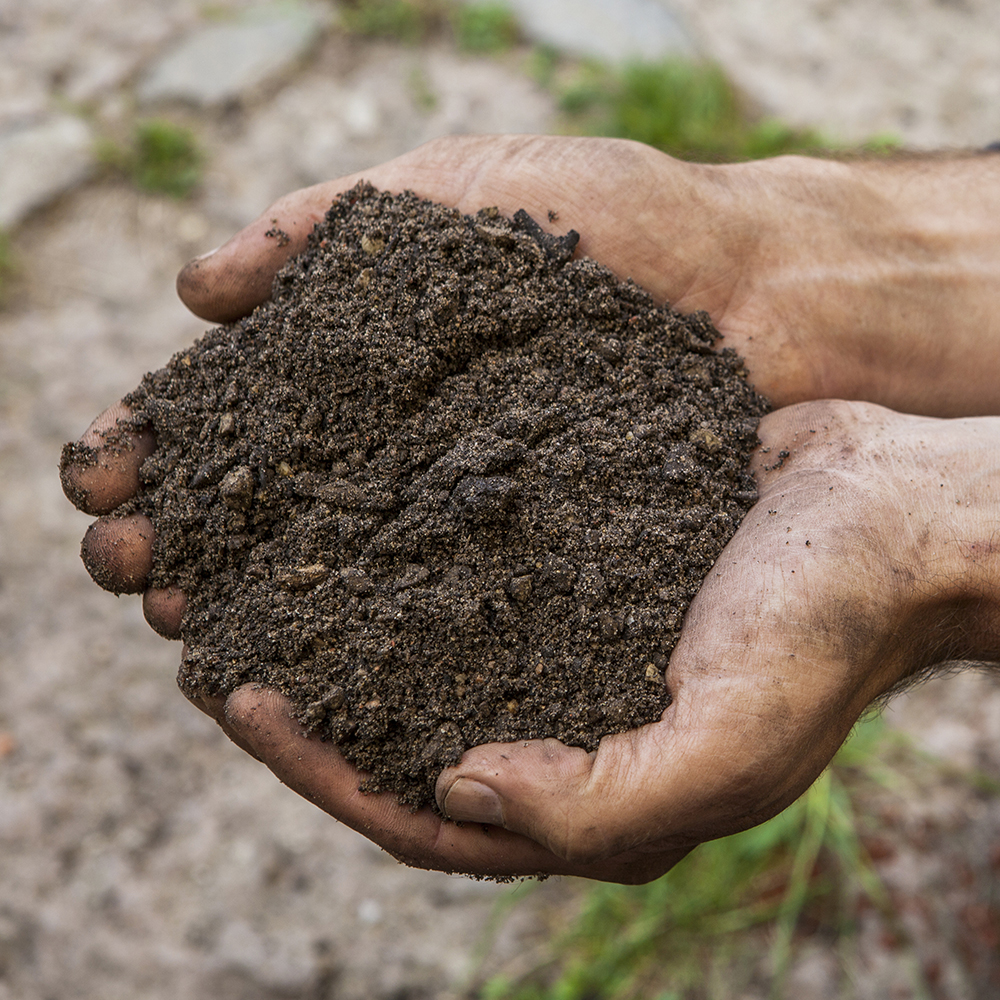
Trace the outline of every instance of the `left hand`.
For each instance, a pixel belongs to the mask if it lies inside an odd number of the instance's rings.
[[[992,539],[1000,477],[1000,419],[938,420],[903,416],[873,405],[822,401],[784,408],[765,417],[758,429],[763,445],[752,462],[761,497],[722,554],[690,608],[665,676],[674,701],[658,723],[606,738],[590,754],[551,739],[476,747],[440,776],[436,801],[453,824],[427,809],[412,813],[389,794],[363,795],[357,789],[363,778],[331,745],[305,735],[278,694],[249,685],[200,707],[216,717],[230,735],[292,788],[410,865],[485,875],[559,873],[628,883],[656,878],[702,841],[736,832],[772,817],[801,794],[825,767],[866,706],[901,680],[943,659],[1000,659],[1000,563]],[[149,526],[140,525],[125,546],[122,521],[98,521],[91,532],[89,558],[103,568],[105,579],[140,589],[151,559]],[[80,473],[90,496],[122,496],[142,449],[140,444]],[[184,596],[147,591],[162,633],[177,634]]]

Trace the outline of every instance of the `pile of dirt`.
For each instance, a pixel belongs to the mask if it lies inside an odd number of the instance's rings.
[[[156,528],[152,586],[179,585],[189,597],[183,632],[188,648],[178,679],[183,690],[225,693],[250,680],[276,687],[292,699],[302,720],[370,774],[366,790],[391,789],[413,807],[431,803],[436,775],[472,745],[549,736],[593,750],[601,736],[656,721],[670,700],[663,674],[686,608],[757,494],[746,468],[766,402],[751,389],[738,356],[712,348],[718,336],[704,315],[680,316],[589,259],[572,259],[577,236],[550,237],[522,211],[509,221],[490,209],[471,217],[407,194],[395,197],[362,184],[335,202],[303,252],[277,275],[272,300],[236,324],[215,329],[144,381],[128,399],[136,424],[153,425],[159,448],[141,467],[142,493],[120,513],[145,512]]]

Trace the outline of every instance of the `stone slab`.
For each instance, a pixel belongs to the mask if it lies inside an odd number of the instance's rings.
[[[732,80],[767,113],[794,125],[818,128],[831,142],[862,142],[878,134],[891,134],[912,148],[979,147],[1000,138],[1000,4],[995,0],[845,0],[805,3],[800,0],[665,0],[683,20],[704,52],[723,67]]]
[[[681,21],[659,0],[507,0],[528,37],[539,43],[553,46],[563,52],[615,62],[638,58],[652,60],[673,56],[692,56],[696,54],[695,45]]]
[[[324,27],[324,18],[316,8],[294,5],[277,5],[252,9],[233,22],[207,25],[197,29],[164,54],[150,69],[139,85],[138,98],[146,104],[164,101],[180,101],[204,107],[239,99],[291,68],[311,47]]]
[[[11,228],[31,212],[86,179],[93,166],[93,136],[85,121],[70,115],[56,115],[10,126],[0,131],[0,228]]]

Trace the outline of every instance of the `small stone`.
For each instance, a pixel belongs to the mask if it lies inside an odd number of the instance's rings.
[[[361,246],[363,251],[369,255],[377,255],[385,248],[385,240],[380,238],[373,238],[366,235],[361,236]]]
[[[577,577],[577,572],[574,566],[567,560],[560,557],[549,557],[545,570],[546,578],[556,591],[563,594],[572,594]]]
[[[286,461],[280,461],[276,470],[279,476],[284,478],[288,478],[292,476],[292,468]]]
[[[303,714],[302,721],[313,726],[320,724],[327,717],[328,713],[342,707],[345,701],[345,692],[341,686],[333,686],[320,699],[310,702]]]
[[[533,582],[530,574],[512,578],[508,586],[508,591],[511,597],[520,603],[524,603],[530,598],[533,591]]]
[[[603,359],[610,362],[617,362],[621,360],[623,356],[623,351],[621,343],[617,338],[607,338],[597,343],[595,347],[595,352]]]
[[[620,613],[614,614],[607,612],[600,612],[598,619],[599,625],[602,637],[606,639],[612,639],[617,638],[621,635],[624,626],[623,617]]]
[[[443,581],[453,586],[461,586],[469,582],[475,575],[472,567],[464,564],[457,563],[451,567],[443,577]]]
[[[664,462],[661,471],[661,479],[670,484],[680,486],[689,482],[693,475],[695,468],[694,463],[690,455],[686,455],[675,450]]]
[[[682,373],[692,385],[703,389],[707,389],[711,388],[712,382],[711,374],[703,360],[699,359],[690,362],[681,369]]]
[[[511,507],[518,491],[517,483],[505,476],[466,476],[457,485],[452,496],[453,500],[465,518],[474,524],[485,524],[501,520]]]
[[[349,568],[343,572],[342,579],[348,591],[352,594],[359,597],[367,596],[374,592],[374,585],[367,574],[355,568]]]
[[[225,504],[235,510],[247,510],[250,506],[253,498],[254,486],[254,479],[252,471],[246,466],[240,466],[228,472],[222,480],[220,487],[220,494]]]
[[[658,683],[662,680],[661,672],[653,662],[647,662],[645,666],[645,678],[647,682]]]
[[[314,587],[329,577],[329,568],[323,564],[318,563],[277,572],[275,576],[275,581],[278,585],[291,590],[307,590]]]
[[[693,444],[697,444],[704,448],[704,450],[710,454],[716,454],[722,447],[722,441],[712,430],[706,427],[701,427],[691,432],[688,439]]]
[[[322,22],[315,9],[296,6],[284,6],[268,10],[249,11],[240,21],[205,26],[194,32],[158,60],[140,84],[137,95],[142,103],[174,100],[205,106],[236,100],[285,72],[306,53],[321,32]]]
[[[708,523],[712,516],[712,509],[706,505],[701,504],[690,507],[679,519],[678,523],[681,528],[688,532],[693,532],[702,528]]]
[[[232,412],[226,412],[220,417],[218,430],[220,435],[225,436],[229,436],[235,433],[235,418]]]

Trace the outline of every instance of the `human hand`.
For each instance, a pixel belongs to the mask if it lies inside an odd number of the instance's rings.
[[[501,819],[506,829],[448,825],[429,812],[412,815],[387,796],[361,796],[360,775],[329,746],[304,739],[274,693],[242,689],[228,700],[201,703],[241,745],[266,762],[288,784],[411,863],[500,875],[549,870],[629,881],[652,877],[669,867],[695,843],[765,818],[809,784],[869,699],[891,684],[897,668],[904,674],[920,665],[906,650],[884,657],[893,640],[876,620],[866,641],[881,650],[878,668],[869,653],[830,652],[816,674],[777,676],[794,694],[784,722],[753,700],[763,691],[759,679],[776,675],[771,654],[796,639],[796,599],[837,629],[835,610],[848,598],[835,590],[782,593],[770,631],[735,606],[726,619],[723,584],[713,575],[692,607],[668,676],[676,701],[660,724],[607,740],[595,757],[548,742],[469,751],[460,768],[442,775],[438,801],[454,818]],[[831,330],[830,316],[843,322],[842,285],[860,302],[873,269],[855,199],[834,197],[839,188],[857,193],[858,177],[840,165],[795,159],[727,168],[682,164],[634,144],[578,140],[472,138],[439,142],[363,175],[380,188],[406,188],[469,211],[493,203],[507,214],[522,206],[542,221],[551,207],[560,214],[552,228],[582,230],[581,249],[684,309],[705,308],[747,360],[755,383],[779,404],[842,387],[854,395],[889,356],[865,317],[855,317],[854,338]],[[178,280],[182,297],[199,315],[222,321],[241,315],[267,296],[274,271],[297,249],[334,196],[360,179],[354,177],[287,196],[218,252],[189,265]],[[84,545],[92,571],[111,589],[142,591],[150,560],[152,525],[139,517],[97,522]],[[138,436],[134,448],[104,449],[96,467],[69,471],[66,490],[82,509],[104,515],[133,492],[152,437]],[[947,350],[941,350],[936,388],[896,377],[913,359],[888,372],[869,397],[891,399],[904,390],[920,408],[947,412],[980,407],[971,377],[959,406]],[[726,579],[754,580],[750,564],[767,550],[766,527],[751,533],[748,519],[716,568],[729,566]],[[185,598],[177,591],[145,591],[143,608],[154,629],[177,636]],[[862,532],[859,540],[837,536],[836,570],[809,575],[854,580],[850,554],[881,543]],[[789,279],[806,269],[804,243],[830,245],[826,268],[808,282]],[[858,524],[847,505],[826,512],[814,535]],[[531,803],[542,801],[564,811],[561,834]],[[95,445],[120,414],[112,410],[89,433]],[[788,415],[776,412],[761,426],[777,435]],[[760,461],[760,481],[790,473],[792,462],[769,472]],[[756,710],[772,740],[755,739],[752,712]],[[721,743],[727,725],[735,726],[743,745]],[[750,644],[730,632],[738,621],[756,637]],[[896,617],[909,622],[903,608],[915,595],[904,587]],[[858,432],[855,447],[865,448],[870,428]],[[812,239],[802,242],[802,220],[812,225]],[[652,797],[643,790],[662,779],[666,782]],[[912,343],[919,347],[923,329],[916,323]],[[581,829],[579,817],[602,818]],[[831,240],[815,239],[825,225]],[[852,608],[868,601],[854,593]]]
[[[427,809],[412,814],[389,796],[358,793],[363,776],[329,744],[304,735],[279,694],[252,686],[200,704],[240,744],[295,790],[411,865],[490,875],[567,873],[631,883],[657,877],[699,843],[762,822],[794,800],[819,775],[866,706],[905,679],[945,659],[998,659],[998,559],[992,529],[1000,477],[1000,419],[937,420],[903,416],[873,405],[821,402],[786,408],[763,418],[753,468],[761,494],[691,605],[665,678],[674,700],[658,723],[604,739],[593,754],[548,739],[474,748],[438,779],[437,803],[453,824]],[[150,562],[151,534],[141,525],[127,551],[118,521],[98,521],[90,541],[93,558],[106,567],[105,581],[140,589]],[[163,592],[146,592],[161,632],[177,632],[183,607]],[[95,473],[102,497],[112,494],[115,474],[124,482],[142,449],[118,453],[119,468]]]
[[[273,276],[289,257],[303,249],[308,234],[336,196],[364,179],[387,191],[414,190],[418,195],[471,212],[492,204],[509,216],[522,207],[544,226],[560,234],[574,227],[581,235],[578,253],[594,258],[684,312],[706,310],[728,345],[744,357],[754,386],[777,406],[818,398],[864,399],[907,412],[947,416],[1000,412],[1000,260],[1000,156],[959,159],[847,162],[791,157],[729,165],[687,164],[643,145],[620,140],[533,136],[494,137],[464,136],[438,140],[363,173],[303,189],[282,198],[217,251],[191,262],[178,277],[178,294],[197,315],[219,323],[235,320],[269,297]]]

